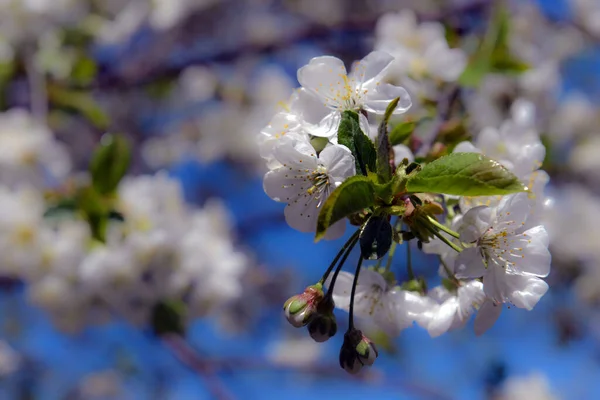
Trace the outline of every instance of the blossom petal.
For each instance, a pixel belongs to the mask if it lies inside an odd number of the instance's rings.
[[[464,320],[468,319],[473,312],[475,307],[479,306],[485,301],[485,295],[483,289],[483,284],[476,279],[465,284],[458,288],[457,295],[459,302],[459,314],[461,319]]]
[[[298,70],[297,77],[300,84],[309,91],[325,101],[326,102],[331,102],[341,93],[345,93],[345,89],[347,74],[344,64],[340,59],[332,56],[322,56],[311,59],[309,63]]]
[[[522,254],[522,259],[517,261],[518,271],[540,277],[544,277],[548,275],[550,271],[551,255],[548,249],[548,234],[543,226],[538,226],[528,230],[522,234],[515,237],[520,243],[524,243]]]
[[[466,55],[462,49],[450,49],[446,41],[442,37],[429,45],[425,52],[424,57],[427,62],[427,66],[430,74],[447,82],[456,81],[465,69],[467,63],[467,59]]]
[[[486,299],[478,311],[474,323],[474,329],[476,336],[480,336],[492,327],[500,316],[502,309],[502,304],[496,304],[489,299]]]
[[[314,136],[329,138],[336,137],[339,127],[341,120],[341,115],[338,111],[333,111],[328,114],[320,121],[316,124],[312,124],[306,123],[303,124],[304,129],[310,134]]]
[[[504,227],[509,231],[513,232],[525,225],[525,223],[530,212],[530,207],[529,200],[526,193],[519,193],[515,194],[504,196],[498,205],[496,218],[497,222],[495,225],[505,224]],[[496,230],[500,227],[495,226]]]
[[[433,313],[433,317],[429,323],[427,327],[428,332],[431,337],[436,337],[448,331],[453,322],[457,312],[458,308],[458,300],[455,296],[446,301]]]
[[[455,153],[463,152],[466,153],[481,153],[481,150],[474,146],[471,142],[467,141],[463,141],[456,146],[453,151]]]
[[[346,309],[349,307],[350,297],[354,275],[345,271],[341,271],[338,275],[335,282],[334,289],[332,294],[336,307],[342,309]],[[327,288],[331,288],[331,281],[333,277],[333,272],[328,278],[325,284]]]
[[[316,225],[319,211],[317,207],[319,201],[306,192],[302,192],[295,200],[289,202],[284,211],[285,219],[289,226],[301,232],[310,233],[314,233],[316,230]]]
[[[471,248],[465,248],[457,257],[454,266],[455,273],[457,278],[478,278],[483,276],[486,272],[486,267],[483,261],[483,259],[477,247],[473,247]]]
[[[401,114],[407,111],[412,105],[411,99],[408,93],[404,88],[386,83],[377,86],[375,90],[368,92],[364,106],[365,110],[377,114],[384,114],[385,111],[390,102],[396,98],[401,98],[393,114]]]
[[[517,274],[507,274],[507,284],[510,289],[508,296],[509,300],[517,307],[531,310],[537,304],[540,299],[547,291],[549,287],[545,281],[536,277]]]
[[[405,158],[407,158],[409,162],[413,162],[414,160],[414,156],[411,150],[406,146],[402,144],[398,144],[398,145],[393,146],[394,158],[397,164],[403,160]]]
[[[328,174],[331,178],[336,186],[342,183],[348,177],[355,175],[355,161],[351,151],[346,146],[340,145],[328,145],[319,155],[319,159],[326,168]]]
[[[373,51],[359,61],[354,64],[350,76],[350,80],[354,79],[357,84],[357,86],[362,85],[363,88],[369,88],[375,86],[377,82],[381,81],[390,65],[394,61],[394,57],[383,51]]]
[[[464,214],[461,225],[458,230],[460,236],[460,240],[464,242],[471,243],[475,242],[485,234],[492,224],[494,214],[493,209],[485,206],[479,206],[471,209],[465,214]]]

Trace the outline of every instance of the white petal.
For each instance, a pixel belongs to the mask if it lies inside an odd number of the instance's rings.
[[[375,90],[368,92],[364,106],[365,110],[377,114],[383,114],[391,101],[399,96],[400,99],[398,105],[392,114],[401,114],[407,111],[411,107],[412,102],[408,93],[404,88],[385,83],[377,86]]]
[[[518,241],[519,245],[523,246],[522,259],[516,261],[519,271],[540,277],[544,277],[548,275],[550,271],[551,255],[548,249],[548,234],[543,226],[538,226],[528,230],[522,234],[515,237]]]
[[[263,183],[263,188],[266,194],[274,200],[282,202],[289,202],[295,199],[302,192],[299,190],[301,183],[303,183],[303,178],[295,178],[299,175],[290,175],[288,168],[282,167],[269,172],[264,176]],[[294,187],[290,185],[294,183]]]
[[[337,185],[341,184],[348,177],[355,175],[355,160],[350,150],[346,146],[340,145],[329,145],[319,154],[319,159],[326,168],[328,174]]]
[[[336,136],[338,132],[339,127],[341,120],[341,116],[340,112],[336,111],[332,111],[323,118],[323,119],[316,124],[309,124],[307,123],[303,124],[304,129],[310,134],[314,136],[330,138]]]
[[[428,289],[427,295],[435,301],[440,304],[452,297],[454,296],[454,294],[449,292],[445,287],[440,285],[429,290]]]
[[[486,274],[486,267],[484,263],[478,247],[473,247],[471,248],[465,248],[457,257],[454,266],[454,270],[457,278],[465,279],[466,278],[479,278]]]
[[[452,297],[446,301],[433,313],[433,317],[429,323],[427,327],[428,332],[431,337],[436,337],[448,331],[453,322],[457,312],[458,308],[458,301],[456,297]]]
[[[461,153],[459,152],[468,153],[481,153],[481,150],[474,146],[471,142],[467,141],[463,141],[456,146],[453,151],[455,153]]]
[[[290,105],[290,112],[295,115],[297,115],[300,120],[308,124],[317,125],[332,111],[327,107],[325,106],[322,99],[302,87],[294,92],[294,99]]]
[[[507,281],[510,291],[508,294],[509,299],[516,307],[523,308],[530,310],[537,304],[540,299],[547,291],[549,287],[545,281],[533,276],[514,274],[507,274]]]
[[[316,226],[319,210],[317,207],[319,201],[304,191],[297,199],[290,202],[286,207],[284,211],[285,219],[289,226],[301,232],[310,233],[314,233],[316,230]]]
[[[343,62],[338,58],[330,56],[322,56],[311,59],[309,63],[298,70],[297,75],[298,80],[301,85],[308,90],[326,101],[332,101],[340,93],[345,93],[345,81],[343,78],[347,76],[346,69]]]
[[[492,327],[500,316],[502,309],[502,305],[500,304],[496,305],[493,301],[487,299],[483,304],[479,310],[475,318],[474,325],[474,329],[476,336],[480,336]]]
[[[465,284],[458,288],[457,295],[459,302],[459,313],[461,320],[466,320],[473,312],[475,307],[479,307],[485,301],[485,295],[483,289],[483,284],[476,279]]]
[[[513,231],[523,226],[530,212],[530,207],[529,200],[526,193],[518,193],[503,197],[497,208],[497,214],[496,218],[498,223],[505,223],[508,230]]]
[[[328,228],[326,233],[324,237],[325,240],[335,240],[339,238],[344,234],[346,227],[346,220],[345,218],[335,223]]]
[[[460,49],[450,49],[444,39],[439,39],[430,45],[425,52],[424,56],[427,61],[427,65],[430,73],[434,76],[447,82],[451,82],[457,80],[464,70],[467,63],[467,58],[465,53]]]
[[[393,146],[394,156],[396,163],[397,164],[403,160],[405,158],[407,158],[410,162],[414,161],[414,156],[412,152],[407,146],[400,144]]]
[[[359,85],[361,84],[365,87],[371,87],[384,78],[386,71],[393,61],[394,57],[387,53],[382,51],[373,51],[366,56],[360,61],[354,64],[352,70],[350,78],[355,80]]]
[[[351,292],[354,275],[345,271],[340,271],[337,277],[332,296],[336,306],[338,308],[347,310],[349,306]],[[332,277],[333,279],[333,272],[328,278],[325,284],[326,288],[330,288]]]
[[[285,137],[279,140],[277,145],[273,148],[273,156],[283,165],[294,170],[301,169],[307,169],[314,170],[317,166],[317,161],[316,152],[312,146],[308,141],[301,140],[301,136],[287,135]]]
[[[465,214],[464,214],[461,225],[458,231],[461,241],[469,243],[473,243],[483,236],[492,224],[494,214],[491,208],[484,206],[479,206],[471,209]]]

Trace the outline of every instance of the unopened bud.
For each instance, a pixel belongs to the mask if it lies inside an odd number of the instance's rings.
[[[363,335],[361,341],[357,344],[356,349],[359,361],[363,363],[363,365],[372,366],[378,356],[378,352],[374,343],[369,339]]]
[[[310,322],[308,326],[308,330],[310,334],[311,338],[317,342],[324,342],[335,335],[337,331],[337,324],[336,319],[333,313],[326,314],[322,314],[318,313]]]
[[[284,303],[284,310],[287,320],[295,327],[301,327],[307,325],[313,318],[316,315],[319,302],[323,299],[322,285],[318,284],[306,288],[302,294],[293,296]]]
[[[378,355],[378,353],[374,343],[364,336],[360,330],[350,329],[344,336],[344,341],[340,353],[340,366],[350,374],[356,374],[361,370],[363,366],[371,366],[374,362]]]

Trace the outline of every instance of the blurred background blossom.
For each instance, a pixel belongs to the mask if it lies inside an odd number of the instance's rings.
[[[0,0],[0,323],[0,399],[298,399],[316,395],[344,399],[600,399],[600,163],[600,54],[600,4],[595,0],[61,0]],[[534,311],[510,310],[484,335],[476,338],[471,326],[434,339],[416,326],[395,338],[376,331],[368,333],[381,348],[378,364],[358,377],[347,376],[336,363],[341,337],[319,345],[286,325],[280,307],[288,296],[314,281],[347,238],[314,244],[312,236],[294,231],[284,222],[283,205],[271,201],[263,192],[262,177],[266,170],[258,147],[261,131],[276,113],[287,109],[297,86],[296,71],[313,57],[325,54],[339,57],[349,65],[377,48],[396,57],[386,81],[406,87],[414,103],[408,113],[391,118],[393,124],[415,123],[412,141],[394,149],[400,158],[449,153],[464,141],[507,164],[544,199],[544,213],[534,216],[545,224],[551,236],[552,272],[547,280],[551,289]],[[415,255],[415,272],[438,285],[436,257]],[[514,160],[515,150],[489,138],[499,137],[515,146],[534,140],[539,151],[527,159]]]

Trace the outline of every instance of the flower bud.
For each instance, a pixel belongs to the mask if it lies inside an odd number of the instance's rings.
[[[359,361],[364,365],[372,366],[378,356],[378,352],[374,343],[369,339],[366,336],[362,335],[362,338],[355,348],[358,356]]]
[[[302,294],[293,296],[284,303],[284,310],[287,320],[295,327],[301,327],[306,325],[313,319],[317,312],[317,308],[319,303],[323,298],[322,286],[319,284],[307,287]]]
[[[335,335],[337,331],[337,324],[336,319],[333,313],[325,314],[318,313],[310,322],[308,326],[308,330],[310,334],[311,338],[317,342],[324,342]]]
[[[374,343],[364,336],[360,330],[350,329],[344,336],[344,342],[341,349],[339,358],[340,366],[350,374],[357,374],[365,365],[370,366],[373,364],[378,355],[378,353]]]

